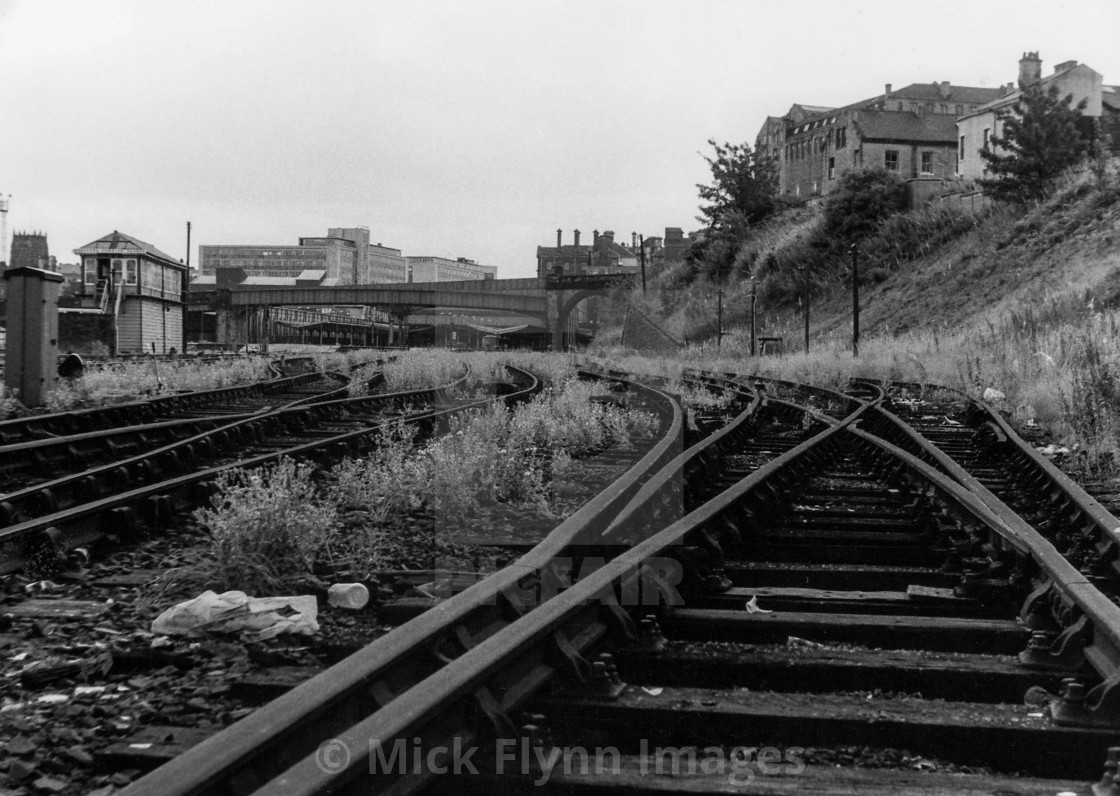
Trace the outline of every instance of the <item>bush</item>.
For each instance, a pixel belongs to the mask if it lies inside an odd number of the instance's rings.
[[[197,510],[194,515],[200,526],[209,533],[209,552],[199,568],[213,588],[220,591],[234,589],[253,595],[283,594],[315,580],[315,563],[325,552],[338,515],[334,505],[319,498],[311,476],[314,467],[283,458],[278,463],[253,470],[229,469],[219,475],[210,505]]]
[[[837,189],[827,196],[824,205],[823,232],[833,246],[846,248],[850,244],[871,234],[876,230],[882,220],[905,209],[906,200],[904,184],[897,174],[883,169],[859,169],[845,172],[840,177]]]

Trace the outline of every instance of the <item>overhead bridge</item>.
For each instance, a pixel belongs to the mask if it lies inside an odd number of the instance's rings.
[[[632,283],[633,275],[628,273],[554,276],[547,278],[503,279],[448,282],[328,286],[273,286],[241,284],[206,290],[192,289],[189,295],[189,308],[195,311],[212,310],[225,317],[219,321],[220,337],[238,337],[236,330],[243,327],[242,320],[257,309],[284,306],[370,306],[401,314],[417,309],[434,307],[508,313],[535,317],[551,330],[554,351],[563,348],[563,330],[571,310],[583,299],[592,295],[603,295],[611,288]],[[220,342],[241,342],[229,339]]]

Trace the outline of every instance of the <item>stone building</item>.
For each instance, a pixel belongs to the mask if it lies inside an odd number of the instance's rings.
[[[1073,60],[1056,65],[1053,74],[1042,78],[1042,62],[1037,52],[1026,52],[1019,62],[1019,89],[1009,85],[1007,91],[992,101],[961,115],[957,122],[957,175],[966,179],[981,178],[987,173],[986,164],[979,152],[991,147],[991,139],[1002,135],[1002,115],[1008,113],[1022,94],[1021,88],[1041,83],[1044,91],[1056,86],[1060,97],[1072,96],[1071,105],[1075,107],[1083,100],[1087,101],[1082,113],[1085,123],[1085,133],[1090,136],[1098,135],[1097,125],[1107,130],[1110,121],[1116,118],[1104,102],[1105,92],[1101,75],[1085,65]]]
[[[591,246],[580,244],[581,233],[578,229],[573,232],[573,244],[562,244],[563,232],[557,229],[557,245],[553,247],[537,246],[537,276],[543,277],[558,273],[569,274],[589,274],[636,270],[640,267],[640,255],[636,235],[632,236],[632,247],[627,247],[614,241],[614,231],[593,232]]]
[[[883,168],[898,173],[901,177],[950,179],[956,177],[956,117],[974,110],[1008,92],[1008,87],[992,89],[952,85],[946,81],[926,84],[914,83],[896,91],[887,83],[882,94],[838,109],[796,104],[783,117],[768,117],[756,137],[755,151],[777,158],[781,194],[810,197],[826,194],[836,187],[839,175],[850,168]]]
[[[46,270],[50,270],[51,261],[46,234],[39,232],[30,233],[26,232],[14,232],[12,239],[9,267],[13,268],[28,267]]]

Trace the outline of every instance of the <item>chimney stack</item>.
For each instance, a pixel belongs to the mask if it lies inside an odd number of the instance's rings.
[[[939,86],[940,94],[942,98],[947,99],[951,96],[951,90],[949,81],[942,81]]]
[[[597,249],[600,234],[597,229],[593,231],[593,247]]]
[[[632,232],[632,243],[631,248],[636,250],[638,245],[638,236],[636,232]]]
[[[889,83],[885,84],[885,88],[883,100],[883,110],[888,110],[887,106],[887,102],[890,98],[892,91],[892,84]]]
[[[1019,81],[1020,87],[1028,87],[1037,84],[1041,78],[1041,61],[1038,52],[1025,52],[1019,63]]]
[[[574,235],[574,244],[577,248],[580,244],[580,230],[575,229],[573,233]]]

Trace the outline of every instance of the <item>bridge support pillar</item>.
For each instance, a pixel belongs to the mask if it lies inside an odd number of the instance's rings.
[[[236,347],[247,343],[248,339],[249,314],[250,308],[246,307],[231,307],[229,308],[218,308],[216,312],[216,342],[224,346]]]
[[[548,326],[551,332],[551,349],[558,352],[564,350],[564,319],[560,317],[566,291],[549,291],[547,295],[547,316]]]

